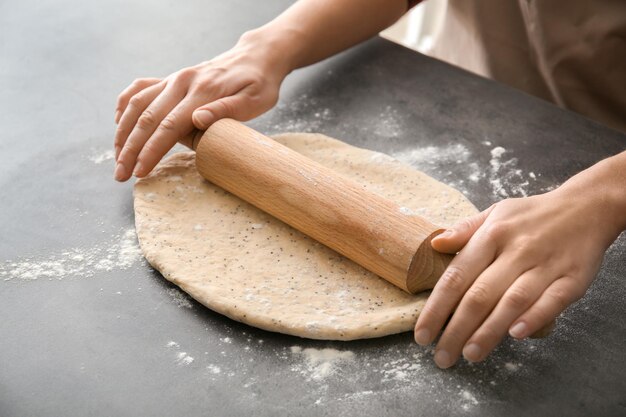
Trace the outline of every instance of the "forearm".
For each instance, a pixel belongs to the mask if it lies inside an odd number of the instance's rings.
[[[615,234],[614,239],[621,231],[626,230],[626,151],[601,161],[576,175],[562,185],[560,189],[574,198],[584,198],[589,204],[593,204],[599,217],[610,229]]]
[[[295,69],[309,65],[329,57],[371,37],[392,24],[407,11],[408,0],[371,0],[364,2],[360,0],[300,0],[268,24],[244,34],[239,42],[255,45],[272,46],[267,50],[275,56],[271,57],[282,71],[287,73]]]

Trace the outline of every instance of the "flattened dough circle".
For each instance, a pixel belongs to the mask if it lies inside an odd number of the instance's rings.
[[[313,339],[346,340],[377,337],[411,330],[426,300],[427,294],[409,295],[347,259],[202,178],[196,171],[194,153],[177,153],[162,162],[150,175],[136,183],[134,191],[135,222],[142,252],[151,265],[195,299],[209,308],[233,319],[264,329]],[[277,141],[363,184],[369,189],[400,204],[407,215],[418,214],[441,226],[447,226],[477,212],[476,208],[458,191],[386,155],[352,146],[320,134],[285,134],[274,137]]]

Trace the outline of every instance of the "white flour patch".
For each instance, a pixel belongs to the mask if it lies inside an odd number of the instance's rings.
[[[176,288],[169,288],[165,293],[170,297],[171,301],[179,307],[188,308],[190,309],[193,308],[193,305],[190,300],[191,300],[189,296],[185,293]]]
[[[460,395],[462,399],[463,403],[461,404],[461,408],[464,410],[468,410],[472,407],[470,406],[475,406],[479,404],[479,402],[474,395],[469,391],[465,390],[461,390]]]
[[[466,194],[470,194],[468,186],[479,183],[484,180],[488,181],[494,199],[528,196],[530,184],[538,179],[538,175],[533,172],[524,173],[518,166],[519,160],[514,157],[507,158],[508,151],[500,146],[493,147],[489,152],[490,161],[487,167],[481,165],[476,157],[462,144],[452,144],[443,146],[429,146],[410,149],[391,154],[394,158],[417,168],[433,176]],[[491,142],[486,141],[482,144],[491,146]]]
[[[343,363],[353,361],[355,354],[351,351],[341,351],[331,348],[319,349],[309,348],[303,349],[297,345],[290,348],[292,354],[303,356],[305,360],[303,365],[296,365],[291,369],[298,372],[307,377],[307,379],[317,381],[322,380],[336,373],[339,365]]]
[[[405,347],[398,345],[392,345],[352,352],[333,349],[310,349],[299,346],[293,346],[282,350],[282,354],[277,351],[279,357],[291,371],[301,375],[314,404],[323,405],[339,402],[354,404],[358,409],[364,402],[374,402],[383,401],[392,397],[409,397],[418,393],[420,398],[429,398],[438,405],[442,415],[455,415],[466,412],[476,412],[491,401],[498,398],[496,386],[513,377],[512,372],[523,372],[521,358],[529,358],[535,347],[536,341],[527,341],[522,343],[512,342],[510,347],[516,348],[515,360],[497,359],[497,353],[480,364],[470,364],[461,359],[453,370],[440,370],[433,363],[432,352],[411,344]],[[343,388],[329,389],[337,383],[341,387],[346,387],[347,393]],[[356,388],[352,393],[349,387]]]
[[[460,164],[467,161],[471,154],[467,148],[461,144],[453,144],[445,146],[429,146],[411,149],[395,153],[392,155],[395,159],[413,166],[423,169],[427,166],[438,165],[444,163],[449,163]]]
[[[507,362],[504,364],[504,368],[509,371],[512,372],[514,372],[518,371],[521,366],[521,364],[518,364],[510,362]]]
[[[6,281],[15,280],[36,280],[40,279],[59,280],[69,277],[90,277],[101,271],[126,270],[142,259],[140,249],[137,242],[134,227],[122,232],[107,244],[101,244],[85,248],[71,248],[55,253],[43,256],[24,257],[16,260],[7,260],[0,264],[0,278]]]
[[[88,157],[88,159],[92,162],[96,164],[101,164],[106,161],[113,160],[115,156],[115,154],[113,150],[109,149],[110,150],[101,151],[93,154]]]
[[[211,364],[207,366],[207,370],[208,369],[210,373],[215,374],[220,374],[221,372],[221,368],[215,365]]]
[[[178,352],[176,358],[177,363],[181,365],[187,365],[191,364],[194,360],[194,358],[190,356],[185,352]]]
[[[513,197],[527,197],[530,183],[529,179],[525,177],[522,170],[517,168],[518,158],[503,159],[504,154],[507,152],[505,148],[497,146],[490,150],[491,156],[489,174],[489,181],[491,185],[494,196],[506,198]],[[527,175],[532,180],[536,180],[536,175],[532,172]]]
[[[175,350],[175,364],[183,366],[190,365],[195,359],[186,352],[180,350],[180,344],[172,340],[168,342],[165,346],[169,349]]]

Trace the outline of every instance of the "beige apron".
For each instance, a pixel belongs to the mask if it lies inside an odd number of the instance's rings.
[[[436,35],[432,55],[476,73],[505,83],[587,116],[613,128],[626,132],[626,0],[447,0],[447,9],[441,30]]]

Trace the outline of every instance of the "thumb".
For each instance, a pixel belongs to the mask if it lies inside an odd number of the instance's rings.
[[[432,248],[439,252],[455,254],[463,248],[478,229],[484,222],[494,207],[493,205],[486,210],[475,215],[467,218],[433,238],[431,242]]]
[[[192,115],[192,121],[195,127],[200,130],[206,130],[214,123],[219,120],[225,118],[231,118],[240,120],[244,118],[245,100],[243,95],[238,94],[231,96],[225,97],[202,106],[196,109]]]

